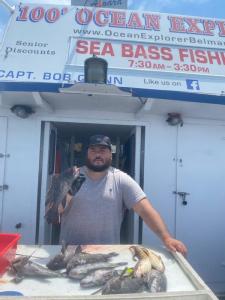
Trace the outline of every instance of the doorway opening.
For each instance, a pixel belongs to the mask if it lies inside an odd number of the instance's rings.
[[[97,134],[103,134],[110,137],[112,144],[112,149],[113,155],[112,166],[125,172],[134,178],[135,176],[135,168],[140,167],[136,165],[135,160],[136,138],[136,126],[130,125],[93,124],[82,123],[50,122],[49,138],[48,173],[48,179],[53,175],[64,171],[68,168],[75,165],[79,167],[85,164],[86,150],[90,136]],[[134,212],[126,209],[121,229],[120,240],[121,244],[128,244],[133,243],[134,237]],[[51,229],[47,228],[50,233],[50,244],[59,244],[60,225],[51,225]]]

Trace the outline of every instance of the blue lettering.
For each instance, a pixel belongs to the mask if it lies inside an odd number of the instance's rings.
[[[16,75],[16,78],[23,77],[25,74],[25,72],[23,71],[18,71]]]
[[[55,81],[61,80],[62,75],[59,73],[54,73],[53,76],[53,80],[57,80]]]
[[[107,81],[108,84],[122,84],[122,77],[118,77],[108,76]]]
[[[0,78],[3,78],[5,75],[5,71],[4,70],[0,70]]]
[[[46,71],[43,75],[43,79],[46,80],[50,80],[51,78],[51,73],[47,73]]]
[[[78,82],[84,82],[84,75],[82,74],[83,75],[78,75]]]
[[[33,72],[26,72],[27,74],[27,78],[30,79],[31,79],[31,75],[35,73]]]
[[[32,74],[34,74],[34,72],[28,71],[27,72],[23,71],[16,71],[10,70],[8,71],[4,70],[0,70],[0,78],[6,78],[15,79],[13,78],[21,79],[19,78],[31,79]]]
[[[6,74],[5,78],[11,77],[9,78],[14,78],[14,74],[13,71],[10,71]]]
[[[63,80],[66,81],[71,81],[71,74],[66,73],[64,74],[63,75]]]
[[[71,74],[67,73],[63,74],[59,73],[54,73],[44,72],[43,75],[43,80],[50,80],[59,81],[61,80],[66,81],[70,81],[71,79]]]
[[[121,77],[108,76],[107,80],[107,84],[122,84],[123,82],[123,78]],[[79,76],[78,74],[77,81],[80,82],[84,82],[84,76],[85,75],[81,74]]]

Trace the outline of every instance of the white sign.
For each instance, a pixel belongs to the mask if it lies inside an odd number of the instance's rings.
[[[66,83],[83,82],[84,62],[86,58],[90,57],[94,54],[107,60],[109,66],[108,81],[118,86],[149,89],[161,89],[177,91],[207,93],[219,95],[224,92],[225,80],[225,21],[221,20],[210,19],[182,16],[145,12],[100,8],[21,4],[12,16],[5,38],[0,48],[0,85],[7,82],[40,83]]]
[[[143,72],[143,74],[150,71],[155,72],[168,72],[188,74],[219,76],[224,73],[225,59],[225,52],[221,50],[203,49],[186,47],[164,46],[163,45],[129,42],[102,40],[96,40],[80,38],[71,39],[70,49],[68,55],[68,63],[75,66],[84,66],[84,61],[91,56],[95,55],[101,57],[107,60],[109,69],[116,69],[119,73],[119,69],[132,71],[139,70]]]

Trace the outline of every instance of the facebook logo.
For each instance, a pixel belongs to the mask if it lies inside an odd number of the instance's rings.
[[[186,81],[187,89],[194,90],[200,90],[199,83],[199,81],[198,80],[186,79]]]

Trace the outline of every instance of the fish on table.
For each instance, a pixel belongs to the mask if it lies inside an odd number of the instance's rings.
[[[105,285],[102,290],[102,295],[111,294],[123,294],[136,293],[143,292],[145,289],[145,284],[143,278],[134,277],[130,277],[116,276],[107,281]]]
[[[116,275],[112,276],[111,279],[107,280],[107,281],[102,289],[102,294],[116,294],[133,293],[137,293],[145,291],[147,292],[154,293],[165,292],[167,289],[167,279],[164,273],[160,271],[156,270],[153,269],[153,270],[142,277],[135,277],[135,273],[134,273],[130,276]]]
[[[165,266],[162,259],[160,255],[158,255],[153,251],[148,248],[142,247],[141,246],[142,251],[148,256],[151,262],[152,266],[152,268],[157,270],[161,272],[164,272],[165,270]]]
[[[89,253],[81,252],[76,254],[69,260],[69,261],[66,268],[67,269],[67,273],[71,271],[70,270],[77,266],[87,264],[93,264],[99,262],[107,262],[109,259],[118,255],[119,254],[115,252],[107,253],[109,254],[93,253]]]
[[[129,248],[132,253],[133,257],[133,259],[138,259],[138,261],[134,268],[134,277],[138,277],[139,278],[143,277],[150,272],[152,268],[152,264],[150,259],[149,257],[143,250],[140,246],[132,246]]]
[[[167,288],[167,279],[164,272],[165,270],[165,266],[162,259],[160,255],[158,255],[153,251],[147,248],[140,246],[132,246],[129,248],[132,253],[133,257],[133,259],[138,259],[138,261],[134,268],[133,276],[139,278],[143,278],[144,282],[145,282],[146,290],[149,292],[165,292]]]
[[[99,269],[112,269],[121,266],[127,265],[127,263],[125,262],[114,263],[106,262],[95,262],[97,263],[93,263],[87,264],[79,265],[71,269],[68,273],[68,277],[72,278],[73,279],[79,280],[83,278],[89,273],[92,271]]]
[[[11,264],[10,268],[10,272],[15,275],[14,281],[17,283],[21,281],[23,278],[28,277],[37,277],[41,278],[58,277],[62,276],[61,274],[50,270],[46,267],[40,264],[34,262],[30,260],[31,256],[25,256],[23,257],[19,257],[14,260]]]
[[[136,246],[134,245],[129,248],[132,253],[133,259],[138,259],[138,261],[134,268],[134,275],[137,277],[142,277],[149,273],[153,269],[163,272],[165,271],[165,267],[162,258],[151,250],[147,248],[140,246]]]
[[[76,253],[79,246],[73,246],[71,247],[67,245],[63,242],[62,245],[61,252],[58,254],[57,254],[52,258],[50,260],[46,265],[50,270],[59,270],[64,269],[66,268],[68,263],[73,257]]]
[[[47,264],[46,266],[51,270],[58,270],[66,268],[68,274],[72,268],[73,268],[79,265],[94,263],[99,262],[106,262],[113,257],[118,256],[118,253],[114,252],[106,253],[91,253],[83,252],[82,247],[81,245],[75,246],[66,246],[64,242],[62,245],[61,252],[52,258],[50,260]]]
[[[87,274],[80,282],[80,286],[83,288],[90,288],[103,286],[107,281],[113,277],[118,276],[122,274],[123,270],[114,270],[104,269],[97,269]]]
[[[165,292],[167,289],[167,279],[164,273],[160,271],[156,270],[153,269],[152,271],[145,276],[144,280],[146,284],[147,291],[152,292]]]
[[[34,277],[45,278],[56,277],[68,278],[76,280],[80,280],[80,288],[89,288],[100,287],[101,294],[113,294],[136,293],[145,291],[152,293],[165,292],[167,289],[167,279],[165,273],[165,267],[161,257],[149,249],[138,245],[129,247],[133,257],[138,260],[135,266],[131,267],[127,267],[127,262],[110,262],[110,259],[120,254],[115,252],[103,253],[94,253],[84,252],[82,245],[74,246],[67,246],[63,243],[60,253],[55,256],[48,262],[47,267],[32,261],[31,256],[18,257],[11,263],[11,270],[15,275],[14,282],[19,282],[25,277]],[[55,271],[65,267],[67,272],[63,274]],[[115,269],[121,266],[126,266],[123,270]]]

